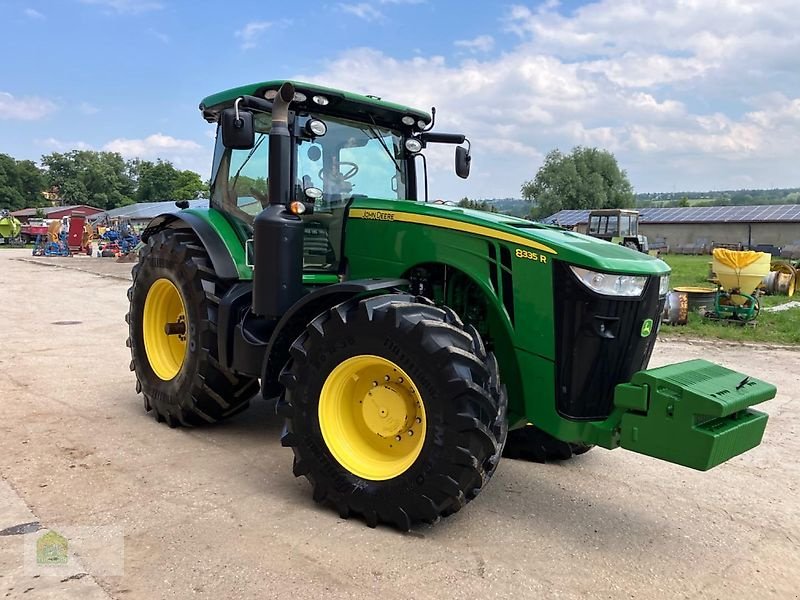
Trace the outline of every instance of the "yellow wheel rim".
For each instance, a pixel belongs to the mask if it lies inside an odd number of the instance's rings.
[[[425,442],[426,424],[424,404],[417,387],[408,375],[392,361],[373,355],[361,355],[344,360],[328,376],[321,391],[318,413],[322,436],[328,448],[337,461],[351,473],[364,479],[381,481],[397,477],[409,469],[419,456]]]
[[[177,287],[169,279],[161,278],[154,282],[148,290],[143,312],[143,334],[145,350],[151,368],[160,379],[167,381],[173,379],[179,372],[186,356],[188,323],[187,316],[182,296]]]

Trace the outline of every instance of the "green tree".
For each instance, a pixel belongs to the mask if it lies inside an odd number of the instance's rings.
[[[110,209],[131,202],[135,189],[129,166],[119,153],[82,150],[75,150],[65,153],[53,153],[42,157],[42,164],[47,167],[47,182],[58,187],[63,200],[68,204],[86,204],[104,209]]]
[[[37,207],[45,205],[47,200],[41,195],[45,187],[45,180],[42,172],[33,162],[28,160],[18,161],[6,154],[0,154],[0,208],[11,210],[17,210],[30,207]]]
[[[189,170],[181,170],[178,175],[174,197],[175,200],[191,200],[203,196],[207,196],[209,191],[208,185],[203,182],[199,174]]]
[[[523,198],[536,204],[530,213],[536,218],[544,218],[561,210],[570,209],[625,208],[634,206],[634,196],[632,188],[625,171],[620,169],[613,154],[602,149],[579,147],[574,148],[569,154],[563,154],[557,149],[548,153],[543,164],[533,180],[523,183],[521,191]]]
[[[208,188],[197,173],[188,170],[182,171],[175,168],[170,162],[159,160],[154,163],[149,161],[138,161],[131,167],[137,181],[136,201],[141,202],[172,200],[190,200],[208,192]]]
[[[459,207],[483,211],[488,212],[498,212],[496,207],[491,203],[490,203],[485,200],[472,200],[467,197],[463,197],[457,204]]]
[[[141,161],[138,168],[138,176],[136,196],[136,202],[148,202],[170,200],[175,188],[178,174],[176,170],[171,163],[159,160],[155,163],[148,161]]]
[[[19,182],[17,173],[16,162],[12,157],[4,154],[0,154],[0,208],[11,210],[16,210],[24,208],[24,199],[19,188]]]

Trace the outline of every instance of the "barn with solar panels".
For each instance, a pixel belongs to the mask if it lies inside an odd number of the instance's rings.
[[[657,245],[662,243],[674,251],[681,248],[710,248],[714,246],[730,246],[746,248],[761,248],[768,251],[790,247],[800,246],[800,205],[764,205],[756,206],[689,207],[683,208],[640,208],[639,232]],[[563,210],[546,218],[542,222],[557,224],[585,233],[588,221],[589,210]]]

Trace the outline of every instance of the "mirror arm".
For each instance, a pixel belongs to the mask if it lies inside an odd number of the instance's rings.
[[[237,109],[240,106],[244,108],[259,112],[272,112],[273,107],[273,103],[264,99],[249,95],[244,95],[237,98],[235,105]]]
[[[456,134],[433,132],[424,131],[418,136],[423,143],[435,143],[458,144],[462,144],[466,139],[465,135],[461,134]]]

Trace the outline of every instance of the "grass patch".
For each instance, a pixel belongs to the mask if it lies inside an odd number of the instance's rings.
[[[688,325],[684,326],[662,326],[659,333],[667,337],[708,338],[743,342],[800,345],[800,308],[794,308],[786,311],[774,313],[764,312],[763,308],[779,305],[792,300],[798,300],[797,294],[793,299],[782,296],[764,296],[760,298],[762,310],[757,319],[755,327],[732,324],[728,325],[704,319],[700,314],[690,313]],[[710,256],[667,255],[660,257],[672,267],[671,287],[693,286],[714,287],[707,279],[711,260]]]

